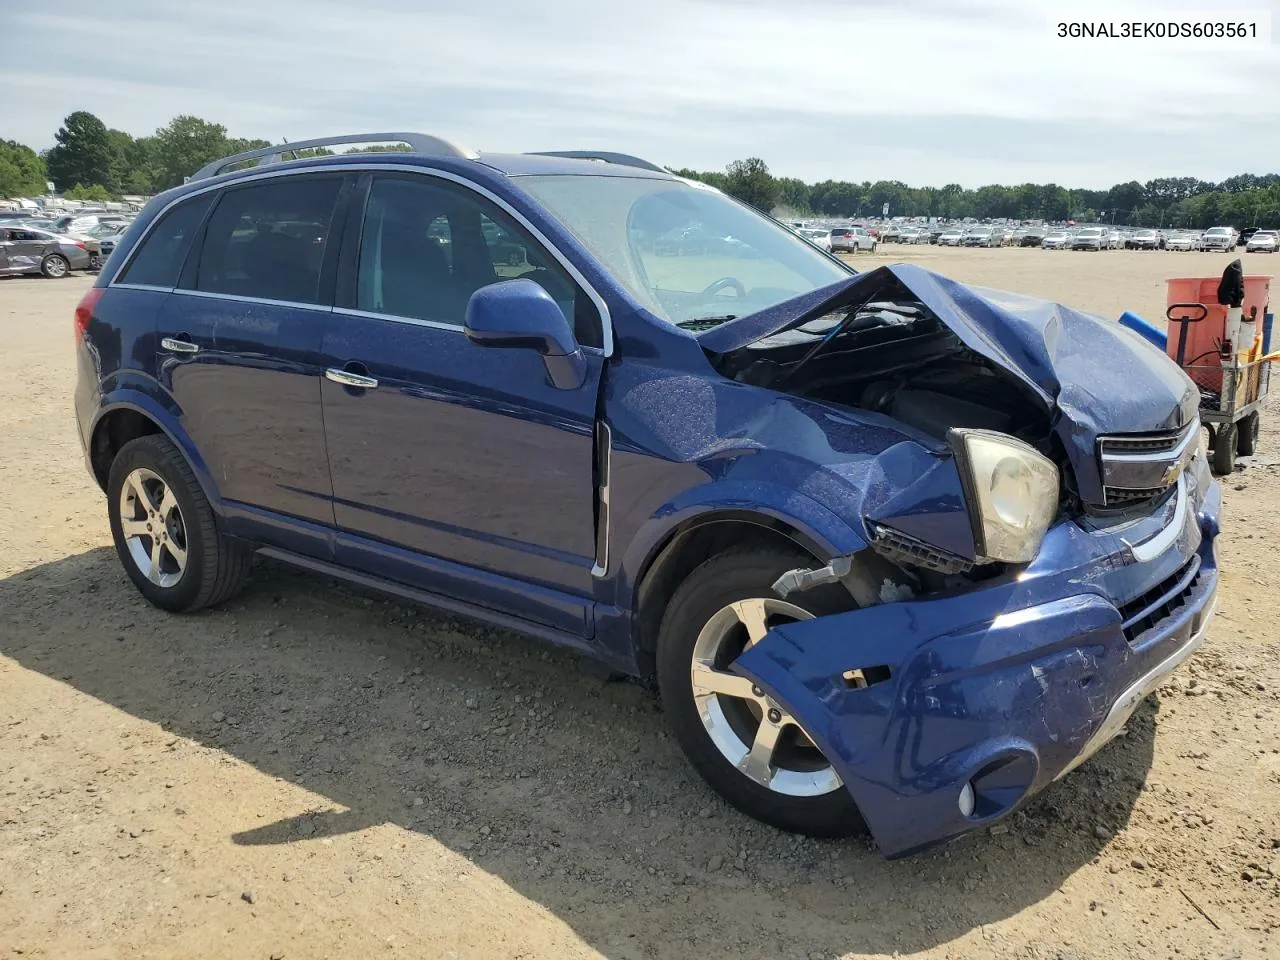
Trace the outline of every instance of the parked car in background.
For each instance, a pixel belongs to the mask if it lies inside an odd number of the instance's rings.
[[[1115,229],[1107,231],[1108,244],[1107,242],[1107,249],[1119,250],[1125,248],[1125,235],[1122,231]]]
[[[1260,252],[1275,253],[1280,242],[1280,232],[1273,230],[1255,230],[1248,240],[1245,246],[1247,252]]]
[[[92,252],[87,241],[20,224],[0,225],[0,275],[40,274],[48,278],[66,277],[72,270],[87,270],[94,266],[93,259],[101,254]]]
[[[977,226],[969,229],[965,234],[962,241],[962,246],[992,247],[999,246],[1001,242],[1001,236],[988,226]]]
[[[101,489],[117,558],[142,598],[163,611],[188,614],[228,600],[246,583],[254,551],[327,577],[345,579],[569,647],[657,685],[670,730],[694,769],[732,805],[772,826],[826,837],[869,831],[888,857],[927,848],[1008,817],[1123,731],[1133,712],[1202,642],[1215,606],[1221,494],[1199,449],[1198,393],[1172,361],[1113,322],[1061,305],[966,285],[905,263],[859,273],[724,193],[620,154],[480,155],[433,136],[402,134],[414,152],[253,163],[278,154],[376,139],[359,135],[272,146],[215,162],[151,202],[73,313],[74,413],[89,472]],[[733,237],[755,253],[730,260],[712,244],[657,258],[659,237]],[[528,254],[518,273],[494,262],[484,223]],[[603,781],[628,773],[627,762],[597,757]]]
[[[877,240],[873,237],[862,227],[838,227],[831,230],[830,244],[832,252],[846,252],[855,253],[860,251],[875,252],[877,248]]]
[[[1005,246],[1011,245],[1016,241],[1014,240],[1016,231],[1012,225],[1006,225],[995,229],[1000,236],[1001,245]]]
[[[1047,233],[1043,228],[1028,228],[1019,234],[1017,240],[1017,244],[1022,247],[1040,247]]]
[[[1142,229],[1134,232],[1127,237],[1125,245],[1127,249],[1149,250],[1164,249],[1164,237],[1159,231],[1148,229]]]
[[[1172,251],[1191,251],[1197,248],[1198,240],[1197,235],[1184,231],[1174,231],[1165,235],[1165,249]]]
[[[100,246],[102,261],[106,260],[114,250],[119,239],[127,229],[129,224],[125,223],[107,223],[88,229],[87,235],[97,241]]]
[[[813,228],[803,228],[796,231],[799,235],[804,237],[822,249],[828,251],[832,250],[832,230]]]
[[[902,229],[901,225],[890,222],[882,225],[879,231],[879,240],[883,242],[897,242]]]
[[[1230,227],[1212,227],[1201,234],[1197,243],[1197,248],[1202,251],[1217,251],[1230,252],[1234,251],[1237,245],[1237,235],[1234,229]]]
[[[965,232],[962,228],[956,227],[946,227],[939,235],[937,243],[942,246],[961,246],[963,243]]]
[[[1071,241],[1070,235],[1064,230],[1052,230],[1045,235],[1041,242],[1041,248],[1051,250],[1063,250],[1067,249]]]
[[[912,227],[905,231],[900,237],[901,242],[917,245],[928,244],[930,241],[930,236],[928,228],[924,227]]]
[[[1075,233],[1070,242],[1070,250],[1102,250],[1107,248],[1109,243],[1109,233],[1101,228],[1082,228]]]

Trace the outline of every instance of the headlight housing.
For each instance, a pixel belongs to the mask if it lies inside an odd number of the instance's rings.
[[[1056,465],[1030,446],[1006,434],[987,430],[952,428],[947,437],[957,460],[969,507],[977,555],[984,560],[1017,563],[1030,562],[1038,552],[1046,532],[1057,512],[1060,493],[1060,476]]]

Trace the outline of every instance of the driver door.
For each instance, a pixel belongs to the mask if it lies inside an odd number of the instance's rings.
[[[596,402],[602,367],[600,317],[586,295],[556,260],[501,208],[465,187],[427,175],[377,174],[365,180],[358,192],[363,198],[352,219],[339,296],[321,351],[327,371],[321,392],[337,527],[336,557],[340,563],[580,636],[589,635],[595,541],[594,437]],[[574,323],[590,368],[584,385],[572,391],[551,385],[542,358],[533,350],[484,348],[470,343],[462,329],[469,294],[483,286],[518,276],[540,282]]]

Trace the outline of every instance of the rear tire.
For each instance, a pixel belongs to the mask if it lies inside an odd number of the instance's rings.
[[[126,571],[144,597],[155,606],[173,612],[191,612],[223,602],[241,589],[247,578],[253,551],[246,544],[220,534],[211,508],[185,458],[168,439],[160,435],[147,435],[124,444],[111,464],[107,486],[109,520],[117,552]]]
[[[45,278],[56,279],[66,277],[70,271],[70,265],[68,260],[59,254],[51,254],[42,259],[40,271]]]
[[[806,554],[756,548],[723,552],[698,566],[677,589],[663,616],[657,651],[657,672],[663,703],[676,739],[693,766],[722,797],[746,814],[780,829],[820,837],[842,837],[865,832],[867,828],[854,800],[820,752],[785,713],[775,747],[769,748],[763,765],[769,785],[741,770],[747,758],[732,763],[725,749],[755,751],[767,722],[767,704],[748,695],[696,692],[691,673],[706,661],[709,639],[716,650],[715,674],[733,680],[726,668],[753,639],[746,620],[729,609],[738,603],[760,610],[760,630],[783,622],[850,609],[855,605],[843,587],[818,588],[782,601],[771,586],[785,571],[814,564]],[[722,622],[728,632],[716,633]]]

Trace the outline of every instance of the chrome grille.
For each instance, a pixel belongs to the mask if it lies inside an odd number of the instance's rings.
[[[1105,506],[1125,506],[1153,500],[1165,494],[1175,483],[1196,452],[1200,424],[1198,418],[1179,431],[1103,436],[1098,439],[1098,456],[1102,479]]]

